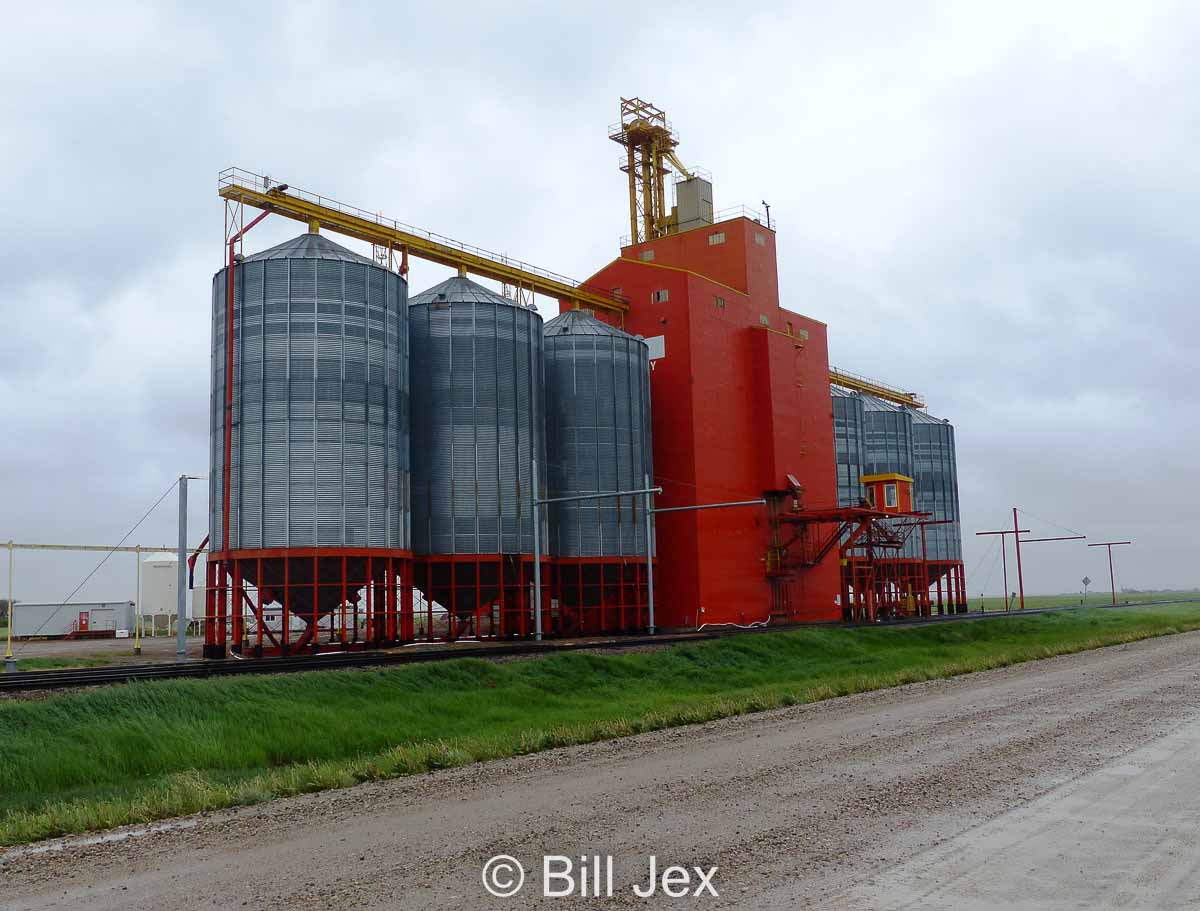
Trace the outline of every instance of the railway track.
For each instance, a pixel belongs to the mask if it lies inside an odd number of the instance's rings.
[[[55,670],[21,671],[0,675],[0,693],[71,688],[163,679],[191,679],[250,674],[275,674],[412,664],[460,658],[500,659],[515,656],[544,655],[584,650],[617,650],[705,641],[734,636],[768,634],[808,628],[837,626],[855,628],[852,624],[788,624],[750,629],[714,629],[681,633],[533,642],[528,641],[472,646],[420,647],[397,650],[335,653],[284,658],[203,660],[193,659],[177,663],[149,663]],[[968,613],[888,621],[881,626],[914,626],[970,620],[981,620],[1079,610],[1077,605],[1010,612]],[[1191,600],[1163,600],[1114,605],[1090,605],[1105,609],[1114,609],[1195,602]]]

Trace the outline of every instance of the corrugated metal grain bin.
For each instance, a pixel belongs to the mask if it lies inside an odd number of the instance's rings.
[[[407,548],[409,543],[409,457],[406,281],[402,277],[316,234],[306,234],[245,259],[235,270],[235,372],[229,544],[231,550],[325,546]],[[224,268],[214,276],[211,424],[210,529],[215,551],[221,549],[225,388],[226,272]]]
[[[929,560],[948,561],[962,561],[961,535],[954,430],[950,422],[909,408],[912,420],[915,507],[918,511],[931,513],[932,520],[950,520],[952,524],[929,526],[926,533],[927,556]]]
[[[652,475],[648,347],[645,342],[599,320],[585,311],[568,311],[545,325],[547,439],[549,496],[560,497],[643,488],[645,475]],[[638,497],[555,504],[550,508],[551,550],[558,557],[597,557],[645,555],[644,506]]]
[[[545,462],[542,318],[536,313],[466,278],[453,277],[409,299],[409,312],[412,388],[412,464],[413,550],[416,555],[477,554],[527,554],[533,551],[531,461]]]

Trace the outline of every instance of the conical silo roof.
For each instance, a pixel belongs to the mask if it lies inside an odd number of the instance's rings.
[[[521,305],[465,277],[455,276],[408,298],[409,306],[438,303],[457,303],[461,302],[498,304],[517,307]]]
[[[939,425],[948,424],[948,420],[931,415],[927,412],[912,408],[904,409],[912,416],[914,423],[927,424],[935,424]]]
[[[576,335],[611,336],[642,341],[643,340],[600,320],[586,310],[570,310],[546,322],[544,329],[545,336]]]
[[[246,257],[246,261],[305,258],[322,259],[361,263],[369,265],[378,265],[369,258],[360,255],[338,244],[319,234],[305,233],[261,252]]]
[[[901,406],[867,393],[861,393],[865,411],[870,412],[899,412],[904,413],[906,409]]]

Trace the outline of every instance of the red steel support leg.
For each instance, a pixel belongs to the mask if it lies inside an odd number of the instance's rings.
[[[291,605],[291,599],[292,593],[290,579],[290,568],[291,558],[283,557],[283,577],[284,578],[281,618],[281,653],[285,656],[289,654],[290,641]]]
[[[377,615],[380,610],[374,579],[372,557],[366,557],[366,571],[365,592],[367,600],[367,626],[366,639],[367,645],[373,647],[378,645],[377,626]]]
[[[319,567],[318,558],[315,554],[312,559],[312,608],[309,635],[310,644],[314,651],[319,651],[320,646],[318,625],[319,621]]]
[[[256,615],[256,656],[261,656],[263,639],[263,616],[265,608],[263,593],[263,562],[260,556],[256,563],[256,580],[258,609]]]
[[[414,618],[413,568],[411,560],[406,559],[402,561],[401,618],[401,641],[406,642],[414,641]]]
[[[607,564],[602,564],[599,566],[600,576],[600,605],[599,632],[607,632],[607,623],[606,610],[607,600],[606,596],[607,574]]]
[[[216,646],[215,628],[216,624],[216,580],[219,561],[206,560],[205,571],[206,586],[205,591],[205,646]]]
[[[342,647],[345,648],[347,643],[346,633],[347,617],[347,558],[342,555],[340,570],[340,639]]]
[[[387,604],[387,588],[385,579],[373,580],[375,591],[375,597],[376,613],[373,640],[377,647],[385,640],[386,634]]]
[[[509,579],[504,570],[504,558],[503,555],[500,559],[500,635],[508,636],[511,620],[505,623],[505,618],[510,616],[509,598],[505,598],[507,586],[503,585]],[[517,614],[517,633],[523,637],[529,635],[529,623],[524,610]],[[525,564],[519,556],[517,562],[517,578],[519,586]]]
[[[240,653],[242,646],[242,635],[241,624],[244,614],[243,602],[244,598],[244,585],[241,570],[240,561],[236,559],[232,562],[233,570],[232,582],[233,586],[233,596],[231,600],[230,619],[231,628],[230,645]]]
[[[618,586],[617,597],[618,595],[618,629],[624,629],[624,624],[627,582],[628,576],[628,563],[623,560],[619,565]]]
[[[450,605],[448,605],[447,622],[447,641],[455,641],[458,637],[457,574],[457,564],[452,558],[448,564],[450,572]]]
[[[223,655],[227,640],[227,613],[229,569],[228,563],[222,559],[220,566],[217,605],[216,643]]]
[[[434,618],[433,607],[433,599],[428,589],[425,593],[426,602],[427,624],[427,638],[429,642],[435,641],[433,625]],[[432,589],[432,576],[433,572],[432,565],[426,561],[426,584]]]
[[[582,632],[587,629],[587,595],[585,589],[583,566],[582,562],[576,563],[576,577],[577,589],[576,587],[578,610],[578,628]]]
[[[396,568],[394,559],[390,557],[387,560],[387,587],[388,609],[385,639],[390,643],[394,644],[398,638],[398,627],[397,616],[398,598]]]

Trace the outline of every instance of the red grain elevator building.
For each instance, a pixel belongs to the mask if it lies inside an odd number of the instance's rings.
[[[837,499],[826,324],[780,306],[775,233],[759,220],[741,215],[724,221],[702,224],[621,248],[621,255],[586,282],[596,288],[617,289],[630,302],[622,327],[649,340],[652,361],[651,392],[655,483],[664,489],[656,505],[664,507],[744,500],[784,491],[805,510],[836,507]],[[838,549],[816,565],[782,578],[769,575],[766,557],[772,536],[766,505],[663,514],[657,518],[656,619],[661,628],[841,620]]]

